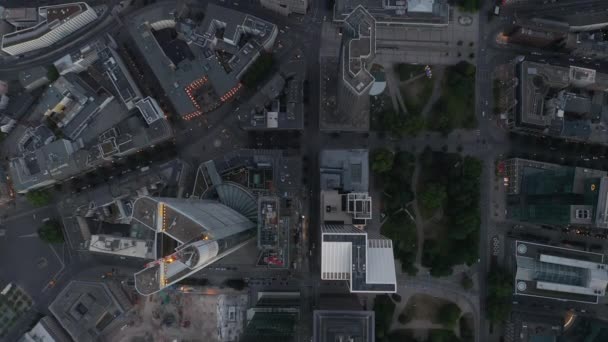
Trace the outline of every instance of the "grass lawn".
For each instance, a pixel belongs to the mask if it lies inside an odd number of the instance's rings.
[[[418,65],[402,63],[400,63],[394,66],[397,73],[399,76],[400,81],[404,81],[419,74],[425,73],[424,72],[425,65]]]
[[[429,100],[432,94],[435,81],[435,78],[428,78],[424,76],[400,86],[400,90],[407,109],[408,113],[416,115],[416,114],[420,114],[426,104]]]
[[[439,323],[437,316],[439,310],[443,305],[451,303],[448,301],[423,294],[417,294],[409,298],[409,299],[401,314],[405,316],[405,321],[407,322],[415,320],[426,320],[435,323]]]

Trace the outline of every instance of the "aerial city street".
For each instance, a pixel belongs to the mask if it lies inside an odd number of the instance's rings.
[[[0,0],[0,341],[22,342],[216,342],[606,342],[608,337],[608,0],[86,0]]]

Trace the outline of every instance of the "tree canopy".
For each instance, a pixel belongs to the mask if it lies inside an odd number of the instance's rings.
[[[400,138],[406,135],[407,136],[415,137],[426,128],[426,120],[418,113],[409,113],[405,114],[392,110],[388,110],[380,114],[380,118],[379,122],[381,130],[389,132],[393,137]]]
[[[426,185],[424,191],[418,195],[420,202],[422,206],[428,209],[437,209],[442,206],[447,198],[447,194],[445,186],[441,184],[437,183],[431,183]]]
[[[488,274],[488,280],[487,278],[488,287],[487,308],[489,320],[494,323],[504,321],[509,315],[511,308],[511,296],[513,292],[513,276],[501,268],[495,266]]]
[[[394,153],[390,150],[386,148],[376,148],[372,153],[372,158],[371,167],[373,172],[381,174],[389,171],[393,168],[394,158]]]
[[[38,236],[41,240],[50,243],[60,243],[64,242],[64,237],[61,224],[58,221],[52,220],[46,222],[37,230]]]
[[[377,340],[381,340],[385,338],[388,334],[392,320],[395,308],[395,304],[387,294],[375,296],[373,309],[375,314],[375,324],[376,336]]]
[[[449,329],[453,329],[458,322],[462,313],[460,309],[456,304],[452,303],[448,303],[441,306],[437,314],[438,322],[443,325]]]
[[[47,190],[38,190],[34,191],[29,191],[26,195],[27,200],[33,205],[39,207],[49,205],[51,201],[51,195],[49,191]]]
[[[452,274],[452,266],[465,263],[471,265],[477,261],[478,255],[480,216],[479,203],[480,181],[482,169],[481,161],[471,157],[462,158],[457,154],[444,153],[425,150],[420,156],[420,162],[423,169],[421,173],[426,180],[423,184],[422,189],[431,189],[430,193],[420,193],[419,198],[423,205],[437,205],[437,199],[444,195],[440,191],[442,185],[445,189],[445,201],[444,220],[449,223],[450,227],[440,239],[426,240],[424,244],[422,264],[431,268],[430,273],[434,276],[444,276]]]
[[[431,113],[431,119],[428,123],[429,129],[441,132],[446,135],[456,128],[474,128],[477,124],[474,110],[475,106],[475,75],[476,71],[475,66],[467,62],[463,61],[455,65],[449,66],[446,71],[442,86],[442,96],[434,103]]]

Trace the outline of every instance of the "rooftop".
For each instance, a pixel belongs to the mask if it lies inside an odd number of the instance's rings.
[[[53,317],[49,316],[45,316],[38,321],[38,322],[32,329],[23,335],[22,339],[19,340],[19,342],[70,342],[72,341],[68,335],[64,331],[59,324]]]
[[[242,128],[252,130],[283,129],[294,130],[303,128],[304,117],[303,104],[303,85],[305,70],[305,63],[300,60],[298,61],[291,61],[286,64],[281,66],[281,71],[273,76],[245,105],[241,105],[240,109],[236,113],[241,123]]]
[[[344,192],[367,192],[369,189],[369,172],[368,151],[364,149],[354,149],[352,150],[322,150],[320,154],[320,174],[321,190],[334,190],[338,189]]]
[[[595,70],[576,66],[568,67],[525,61],[517,65],[519,82],[518,87],[518,104],[516,108],[515,125],[517,129],[541,134],[594,142],[608,143],[608,135],[605,131],[608,127],[608,109],[603,105],[608,99],[603,91],[608,88],[608,75],[600,73]]]
[[[50,23],[56,20],[60,22],[64,22],[71,19],[77,15],[87,10],[87,4],[83,2],[79,3],[72,3],[41,7],[39,8],[39,12],[41,16],[46,18],[49,23]]]
[[[368,94],[374,79],[370,71],[375,56],[376,38],[376,21],[363,7],[359,6],[345,18],[344,32],[342,46],[343,51],[342,56],[341,71],[343,80],[351,89],[351,91],[359,96]]]
[[[97,53],[107,75],[123,103],[130,109],[132,108],[134,102],[142,98],[143,97],[135,82],[130,74],[121,58],[113,48],[107,46]]]
[[[30,84],[38,82],[42,79],[47,79],[48,69],[42,66],[36,66],[31,68],[30,68],[23,71],[19,72],[19,79],[20,83],[23,87],[27,88]]]
[[[14,187],[17,192],[25,192],[32,188],[42,187],[66,179],[79,173],[85,168],[86,156],[79,152],[75,151],[75,146],[69,141],[64,139],[60,139],[43,146],[33,152],[26,153],[21,157],[13,159],[9,162],[11,179]]]
[[[281,150],[267,150],[241,149],[233,151],[215,159],[201,164],[199,171],[204,170],[205,176],[200,178],[206,184],[202,187],[209,187],[223,182],[223,178],[239,184],[252,193],[269,195],[269,190],[273,189],[281,197],[287,197],[300,191],[301,158],[287,155]],[[257,205],[254,205],[254,213],[257,218]]]
[[[124,317],[124,313],[130,309],[130,303],[126,300],[126,296],[119,288],[100,282],[93,282],[72,280],[58,295],[48,308],[54,316],[75,341],[91,341],[96,340],[101,333],[111,325],[118,326]]]
[[[320,195],[321,209],[321,222],[327,222],[360,225],[365,225],[367,220],[371,219],[372,200],[368,193],[341,193],[336,190],[322,190]]]
[[[5,34],[2,38],[2,49],[6,52],[14,55],[38,49],[42,46],[49,46],[59,41],[97,19],[97,15],[95,11],[84,2],[65,4],[41,7],[38,10],[38,14],[45,20],[40,20],[36,25],[23,28],[11,33]],[[29,42],[33,42],[33,44],[23,44]]]
[[[37,108],[45,110],[44,115],[46,119],[52,121],[69,139],[76,140],[93,120],[100,115],[106,106],[113,101],[113,97],[109,93],[96,91],[80,77],[75,74],[70,74],[60,77],[47,88]],[[119,114],[112,113],[114,116]]]
[[[129,28],[136,44],[170,98],[178,113],[188,119],[215,109],[224,102],[229,101],[241,87],[239,80],[249,66],[263,49],[270,49],[276,37],[277,29],[275,25],[247,14],[212,4],[208,4],[203,22],[199,25],[190,20],[177,21],[173,16],[174,10],[171,6],[158,6],[143,12],[130,20]],[[173,30],[178,33],[178,39],[189,44],[170,48],[168,42],[163,42],[161,30]],[[220,58],[215,50],[222,50],[229,56]],[[176,49],[183,51],[180,55],[174,55]]]
[[[29,26],[27,25],[33,24],[38,21],[38,13],[36,8],[8,8],[0,7],[0,19],[8,21],[12,24]]]
[[[505,160],[505,179],[507,183],[507,201],[508,217],[515,220],[544,224],[568,225],[569,224],[606,226],[606,215],[605,215],[607,183],[605,171],[589,169],[580,167],[572,167],[517,158]],[[547,196],[551,196],[551,201],[547,201]]]
[[[254,234],[254,223],[233,209],[216,201],[207,200],[172,198],[153,198],[144,196],[134,202],[133,216],[135,220],[144,224],[155,232],[161,233],[174,240],[178,244],[174,252],[146,265],[144,269],[135,274],[136,289],[143,295],[150,295],[194,273],[237,249],[249,240]]]
[[[331,342],[348,340],[352,340],[360,342],[371,342],[375,341],[375,316],[373,311],[357,311],[335,310],[315,310],[313,316],[313,340],[316,342]]]
[[[373,234],[356,228],[352,225],[324,224],[322,228],[321,271],[321,280],[344,280],[348,281],[351,292],[370,293],[396,293],[397,287],[392,241],[378,234]]]
[[[604,256],[600,254],[522,241],[515,241],[515,255],[517,266],[517,272],[515,278],[515,294],[561,300],[592,303],[598,303],[598,296],[604,296],[608,282],[608,265],[604,264]]]
[[[148,259],[154,258],[155,254],[153,248],[153,243],[149,241],[138,239],[105,235],[92,235],[90,240],[88,249],[90,252],[94,252],[129,257]]]
[[[449,17],[449,6],[447,1],[443,0],[337,0],[334,9],[334,20],[342,21],[353,11],[359,6],[363,6],[375,19],[379,24],[386,25],[419,25],[442,26],[447,26]]]

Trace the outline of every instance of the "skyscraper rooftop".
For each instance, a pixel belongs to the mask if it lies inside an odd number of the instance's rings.
[[[227,206],[218,202],[209,200],[194,200],[171,198],[161,198],[141,197],[134,203],[133,218],[159,234],[164,235],[173,240],[176,246],[175,252],[163,256],[159,259],[146,265],[144,269],[135,274],[135,287],[141,295],[150,295],[196,272],[202,268],[229,254],[240,247],[255,235],[255,224],[241,214]]]

